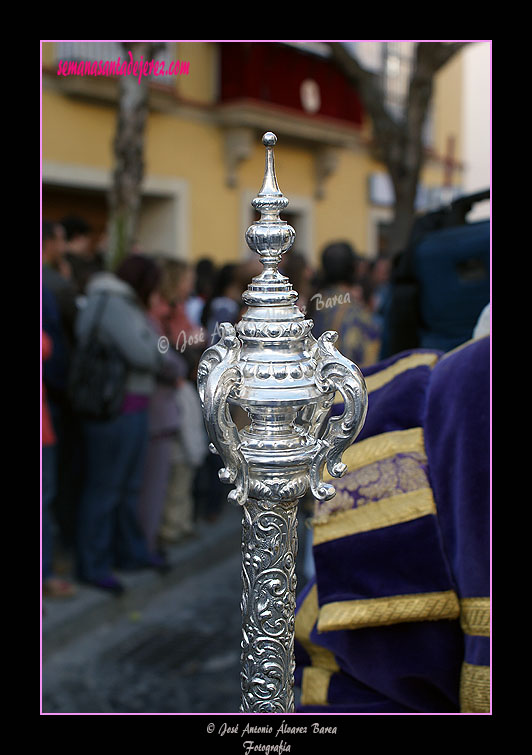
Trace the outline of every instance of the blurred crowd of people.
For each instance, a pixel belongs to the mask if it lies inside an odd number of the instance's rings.
[[[91,227],[82,218],[68,217],[58,222],[42,221],[42,343],[43,377],[42,435],[42,576],[44,597],[68,597],[75,594],[77,581],[120,595],[125,588],[114,572],[149,568],[166,572],[168,547],[193,535],[198,520],[217,521],[229,491],[217,478],[222,460],[209,452],[196,385],[197,364],[204,350],[218,339],[218,325],[223,322],[237,323],[243,314],[242,292],[261,268],[259,259],[219,266],[206,257],[193,264],[154,253],[133,252],[112,272],[106,268],[105,239],[95,243]],[[292,250],[283,260],[281,269],[299,293],[298,305],[315,323],[315,336],[326,330],[339,331],[338,349],[361,367],[378,360],[381,331],[380,313],[385,299],[389,270],[386,259],[372,263],[357,254],[348,242],[336,242],[323,249],[320,269],[313,269],[304,254]],[[95,338],[112,345],[127,368],[120,408],[113,416],[95,419],[81,415],[72,399],[72,366],[80,349]],[[74,573],[65,578],[61,565],[61,556],[74,564]]]

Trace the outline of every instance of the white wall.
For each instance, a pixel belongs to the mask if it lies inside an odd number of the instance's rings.
[[[464,193],[471,193],[490,187],[491,151],[491,42],[477,42],[469,45],[463,52],[463,72],[464,70],[462,115],[463,121],[463,156],[465,167],[462,184]],[[489,216],[489,203],[481,203],[468,215],[468,220],[478,220]]]
[[[177,242],[174,219],[176,211],[174,198],[143,197],[139,217],[138,242],[141,249],[147,253],[160,253],[172,257],[177,257]]]

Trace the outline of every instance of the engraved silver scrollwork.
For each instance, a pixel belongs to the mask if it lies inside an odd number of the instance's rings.
[[[242,712],[293,712],[294,638],[297,538],[297,501],[310,489],[318,500],[334,496],[334,486],[321,480],[324,464],[333,478],[344,474],[341,454],[361,430],[368,404],[365,384],[359,369],[335,349],[336,333],[326,332],[317,341],[311,333],[313,324],[296,306],[297,295],[288,279],[278,271],[278,264],[294,242],[295,230],[279,217],[289,202],[280,191],[275,174],[273,147],[277,139],[270,131],[262,137],[266,152],[264,180],[252,205],[261,215],[246,232],[247,243],[259,256],[264,269],[252,279],[242,297],[247,309],[238,325],[222,324],[220,342],[204,351],[198,370],[198,388],[212,450],[221,456],[225,466],[219,478],[235,485],[228,498],[242,505],[243,518],[242,539]],[[251,423],[238,431],[232,420],[228,404],[236,404],[248,414]],[[345,406],[342,416],[326,419],[337,391],[341,393]]]
[[[344,450],[353,443],[364,423],[367,411],[367,391],[364,379],[358,367],[339,352],[334,345],[338,337],[335,331],[326,331],[319,338],[316,344],[315,355],[317,362],[315,377],[316,385],[322,393],[329,394],[339,391],[344,399],[344,410],[341,415],[330,418],[325,432],[319,442],[320,447],[310,466],[310,482],[313,495],[319,500],[328,500],[335,495],[334,486],[321,480],[322,468],[326,462],[331,477],[342,477],[346,470],[346,465],[340,460]]]
[[[308,488],[308,475],[305,474],[299,477],[282,478],[276,477],[264,480],[254,479],[250,482],[248,495],[252,497],[274,502],[290,500],[295,500],[303,496]]]
[[[242,549],[242,625],[241,662],[242,712],[278,713],[293,709],[294,641],[295,589],[296,585],[295,567],[297,554],[297,510],[295,501],[272,508],[267,502],[250,499],[243,510]]]

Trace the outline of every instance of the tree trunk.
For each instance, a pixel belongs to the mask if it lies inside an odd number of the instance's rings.
[[[417,189],[417,176],[413,174],[408,174],[403,180],[394,180],[392,176],[392,182],[394,186],[395,197],[394,212],[393,219],[390,228],[390,235],[389,254],[394,255],[405,249],[408,243],[415,215],[415,201]]]
[[[117,122],[114,143],[114,166],[112,186],[109,196],[109,224],[108,228],[109,244],[108,265],[113,271],[131,251],[136,238],[141,202],[141,192],[144,173],[144,137],[148,111],[149,79],[145,76],[135,76],[133,72],[129,75],[120,75],[118,81],[119,88]],[[148,42],[122,43],[124,51],[124,60],[142,63],[150,61],[162,46]]]
[[[465,43],[454,43],[422,42],[417,44],[410,84],[402,119],[397,120],[387,111],[378,76],[364,69],[347,51],[341,43],[328,43],[334,60],[356,89],[372,121],[373,129],[373,155],[385,164],[391,179],[395,194],[394,216],[390,231],[390,253],[394,255],[402,251],[407,245],[415,216],[415,197],[424,159],[423,128],[432,95],[434,75]]]

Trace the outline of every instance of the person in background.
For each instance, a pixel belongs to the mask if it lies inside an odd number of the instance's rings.
[[[172,465],[173,449],[182,420],[176,399],[176,393],[186,374],[187,370],[186,360],[171,346],[164,355],[163,365],[157,375],[156,386],[151,398],[148,413],[148,424],[149,440],[143,478],[139,496],[139,520],[147,542],[149,551],[153,557],[162,557],[158,547],[158,535],[166,499]],[[165,325],[171,314],[171,303],[181,292],[175,278],[174,261],[168,260],[162,264],[162,276],[160,285],[150,297],[148,314],[154,330],[158,338],[165,335]]]
[[[242,305],[242,294],[245,287],[240,268],[236,263],[228,263],[219,270],[211,297],[207,302],[203,311],[201,321],[206,331],[207,347],[219,341],[219,324],[226,322],[233,324],[238,321]]]
[[[165,393],[165,406],[161,416],[174,418],[173,431],[168,433],[164,442],[164,450],[160,455],[158,463],[164,458],[164,472],[159,472],[165,481],[164,492],[161,486],[160,514],[157,524],[159,532],[153,531],[153,538],[158,537],[159,552],[164,554],[167,545],[177,542],[182,535],[191,534],[193,527],[192,516],[193,512],[192,491],[193,469],[205,457],[203,419],[196,405],[199,401],[195,387],[189,380],[191,373],[195,372],[198,357],[206,346],[200,341],[188,340],[199,329],[188,320],[184,306],[191,290],[191,268],[181,261],[166,258],[161,261],[162,279],[157,295],[159,331],[167,335],[174,357],[178,357],[183,367],[178,383]],[[185,449],[189,449],[191,443],[193,447],[185,460]]]
[[[384,318],[383,313],[385,304],[389,295],[390,283],[391,259],[388,257],[380,256],[373,263],[370,273],[370,278],[372,290],[372,308],[379,323],[383,323]]]
[[[190,379],[181,381],[176,392],[175,399],[180,417],[180,425],[172,447],[172,463],[168,488],[159,534],[159,543],[163,552],[167,547],[193,535],[195,530],[193,485],[195,476],[202,468],[208,454],[208,441],[204,426],[201,406],[196,387]]]
[[[342,354],[359,366],[369,365],[377,360],[380,344],[380,331],[372,315],[364,301],[363,290],[358,277],[358,258],[352,246],[347,242],[337,242],[327,245],[322,254],[322,265],[321,278],[317,292],[312,296],[307,314],[314,322],[313,333],[317,339],[324,331],[336,331],[339,336],[336,346]]]
[[[67,387],[67,382],[70,356],[56,298],[47,286],[43,284],[41,289],[42,325],[52,343],[52,352],[43,365],[43,380],[47,390],[48,406],[51,402],[62,404],[65,399],[65,394]]]
[[[80,345],[89,336],[96,315],[100,307],[99,337],[114,345],[128,367],[123,406],[117,417],[103,421],[85,420],[83,425],[86,453],[86,470],[84,490],[81,498],[78,525],[78,570],[81,581],[118,595],[123,592],[124,586],[113,573],[114,569],[162,568],[162,562],[151,554],[139,524],[138,515],[139,496],[148,444],[148,406],[156,386],[156,376],[163,366],[163,358],[158,346],[158,339],[148,319],[147,312],[150,298],[160,282],[160,269],[154,261],[141,255],[131,255],[122,262],[115,274],[108,272],[97,273],[87,287],[87,306],[81,311],[77,324]]]
[[[380,256],[375,261],[372,267],[370,278],[372,287],[372,309],[374,318],[379,328],[381,340],[379,359],[382,359],[389,354],[389,349],[387,341],[387,331],[385,325],[386,317],[386,313],[389,307],[391,294],[391,280],[392,258],[388,256]]]
[[[201,317],[205,304],[211,297],[215,282],[216,276],[216,268],[211,259],[203,258],[197,262],[195,270],[195,280],[193,293],[189,296],[186,302],[186,312],[190,322],[197,326],[201,326]]]
[[[62,325],[69,350],[73,347],[75,340],[75,323],[77,314],[76,297],[76,290],[69,277],[71,272],[68,264],[65,260],[65,232],[62,224],[42,220],[42,282],[55,296],[61,317]]]
[[[44,597],[59,598],[67,598],[76,595],[76,588],[72,583],[55,575],[53,569],[53,538],[51,516],[51,504],[55,495],[56,477],[56,466],[55,451],[56,439],[46,397],[46,388],[43,381],[42,386],[41,431],[42,461],[42,498],[41,521],[42,543],[42,592]],[[53,347],[52,342],[47,333],[43,329],[41,333],[42,343],[42,357],[43,363],[51,357]]]
[[[84,295],[89,281],[95,273],[103,271],[105,266],[103,253],[98,249],[93,249],[92,228],[83,218],[73,215],[62,218],[61,223],[65,230],[66,238],[66,252],[65,256],[71,268],[73,281],[76,288],[77,295]]]
[[[54,493],[50,504],[50,508],[57,526],[56,551],[56,561],[58,570],[60,561],[64,561],[64,568],[71,568],[75,542],[76,519],[83,472],[83,452],[78,418],[72,412],[67,395],[68,377],[70,365],[70,353],[67,344],[56,299],[53,293],[43,283],[42,290],[42,328],[47,334],[52,344],[51,356],[43,363],[43,381],[47,395],[47,403],[56,438],[54,450],[55,475]]]
[[[201,328],[189,319],[186,305],[193,290],[194,282],[193,270],[187,262],[181,260],[161,258],[160,263],[164,272],[164,286],[166,302],[169,308],[162,324],[166,335],[173,349],[182,354],[188,365],[196,356],[196,352],[205,348]],[[193,348],[194,344],[197,348]]]
[[[312,292],[313,271],[311,267],[308,263],[305,255],[295,250],[291,250],[288,254],[284,255],[279,268],[281,273],[288,277],[294,289],[299,295],[296,304],[303,312],[306,312]]]
[[[58,529],[57,545],[67,561],[71,561],[76,541],[76,519],[83,473],[83,458],[81,432],[79,419],[72,410],[67,397],[67,385],[68,373],[76,340],[75,325],[77,314],[76,291],[69,278],[70,268],[65,262],[65,234],[62,225],[43,220],[42,229],[42,323],[53,343],[52,357],[43,366],[43,377],[47,392],[47,398],[56,437],[55,456],[56,469],[55,492],[50,506]]]

